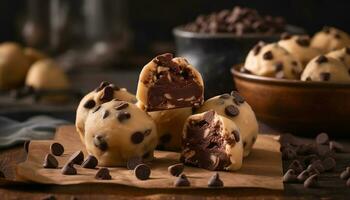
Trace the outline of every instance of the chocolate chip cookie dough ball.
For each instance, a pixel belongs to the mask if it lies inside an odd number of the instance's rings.
[[[145,161],[149,161],[153,159],[153,152],[157,144],[157,132],[155,123],[149,115],[134,104],[124,101],[113,100],[91,110],[90,110],[85,123],[85,137],[84,141],[88,153],[94,155],[98,160],[100,166],[126,166],[128,159],[135,157],[142,157]]]
[[[349,70],[350,68],[350,47],[345,47],[347,48],[343,48],[338,50],[332,51],[325,55],[328,57],[330,57],[340,60]]]
[[[291,54],[301,63],[303,67],[313,58],[321,54],[320,50],[316,49],[317,48],[310,47],[310,40],[309,36],[305,35],[291,35],[287,33],[283,33],[285,34],[282,34],[281,39],[278,43],[281,47],[285,49]]]
[[[192,113],[192,108],[182,108],[153,112],[149,112],[150,115],[155,122],[156,123],[159,140],[158,149],[163,150],[167,150],[176,151],[181,149],[181,143],[182,133],[185,121]]]
[[[317,81],[338,82],[350,82],[350,76],[348,68],[339,60],[329,57],[321,55],[317,57],[310,61],[308,65],[306,67],[301,77],[302,82],[303,81]]]
[[[136,97],[132,94],[128,92],[125,88],[120,88],[114,85],[107,82],[102,82],[97,88],[89,93],[85,96],[83,97],[78,106],[76,113],[76,121],[75,123],[77,132],[78,132],[82,141],[84,141],[85,123],[85,121],[89,111],[94,109],[101,105],[102,104],[110,101],[113,99],[117,99],[128,102],[133,103],[133,104],[137,102]]]
[[[211,110],[206,112],[190,116],[186,121],[183,133],[183,147],[180,159],[185,164],[194,166],[210,170],[227,170],[232,171],[240,169],[242,165],[243,153],[243,148],[239,129],[233,121],[217,114],[214,110]]]
[[[140,74],[136,96],[137,96],[139,107],[148,111],[157,111],[178,108],[198,106],[202,104],[203,100],[204,87],[202,78],[198,71],[183,58],[178,57],[174,59],[172,54],[167,53],[156,57],[143,68]]]
[[[259,42],[249,53],[244,64],[244,68],[251,73],[256,75],[263,76],[280,78],[293,79],[299,79],[303,69],[299,61],[295,58],[286,50],[276,43],[267,44],[266,46],[263,42]]]
[[[26,75],[30,65],[28,60],[24,54],[22,47],[15,43],[7,42],[0,44],[0,90],[13,89],[22,86],[24,82]]]
[[[314,35],[311,41],[311,46],[319,49],[324,53],[342,48],[343,48],[350,45],[350,37],[348,34],[341,30],[337,29],[333,27],[324,27],[322,31],[319,32]]]
[[[225,94],[213,97],[204,102],[203,106],[198,109],[195,113],[199,113],[211,110],[215,110],[218,114],[223,116],[229,119],[235,123],[239,127],[244,150],[244,157],[248,156],[257,138],[258,132],[259,132],[258,123],[254,112],[251,108],[249,104],[245,101],[243,97],[240,96],[238,92],[234,91],[230,94]]]

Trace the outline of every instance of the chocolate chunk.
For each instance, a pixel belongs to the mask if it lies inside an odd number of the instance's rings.
[[[301,173],[304,169],[303,165],[301,164],[299,160],[295,160],[289,165],[288,169],[293,169],[297,174]]]
[[[325,158],[322,162],[322,163],[324,167],[325,171],[332,171],[334,170],[336,166],[336,162],[334,158],[330,157]]]
[[[328,144],[329,140],[329,137],[327,133],[321,133],[317,135],[316,139],[316,143],[321,145],[326,144]]]
[[[218,97],[224,99],[228,99],[232,96],[229,94],[223,94]]]
[[[56,142],[56,143],[51,144],[50,149],[52,154],[56,156],[61,156],[64,152],[64,148],[62,144]]]
[[[48,195],[42,198],[41,200],[56,200],[57,199],[54,195],[50,194],[52,195]]]
[[[323,55],[319,56],[316,60],[316,63],[321,64],[327,62],[328,62],[328,58]]]
[[[296,43],[300,45],[300,46],[307,47],[310,45],[310,41],[309,37],[305,36],[300,36],[296,41]]]
[[[58,166],[58,162],[56,158],[52,155],[51,154],[47,154],[44,159],[43,167],[46,168],[57,168]]]
[[[131,135],[131,139],[132,143],[136,144],[140,144],[144,139],[144,134],[140,132],[136,132]]]
[[[136,157],[132,157],[128,159],[127,164],[127,169],[132,170],[134,170],[136,166],[143,163],[143,161],[141,157],[135,156]]]
[[[112,178],[110,174],[110,172],[108,168],[103,168],[105,167],[101,168],[97,171],[97,172],[95,176],[95,179],[102,180],[111,180]]]
[[[93,141],[94,145],[102,151],[106,151],[108,148],[108,144],[104,136],[100,135],[95,135]]]
[[[232,105],[229,105],[225,107],[225,113],[227,116],[234,117],[238,115],[239,115],[239,109],[236,107]]]
[[[321,81],[329,81],[331,77],[331,74],[328,72],[322,72],[321,71],[320,76]]]
[[[234,99],[233,101],[238,105],[242,104],[246,101],[245,100],[237,91],[232,91],[231,94],[232,97],[233,95]]]
[[[220,178],[218,173],[217,172],[209,179],[208,183],[208,187],[222,187],[224,186],[223,182]]]
[[[343,180],[345,180],[350,178],[350,167],[347,167],[342,173],[341,171],[340,178]]]
[[[151,170],[149,166],[145,164],[139,164],[139,166],[138,164],[134,170],[135,176],[140,180],[145,180],[149,179],[151,172]]]
[[[326,170],[325,169],[321,160],[317,160],[313,162],[307,167],[307,170],[312,171],[311,167],[312,168],[313,168],[320,172],[321,173],[322,173]]]
[[[288,169],[288,171],[284,174],[283,178],[283,182],[290,183],[298,182],[297,175],[296,175],[294,170],[292,169]]]
[[[329,143],[329,147],[331,151],[335,152],[340,153],[344,152],[344,148],[342,144],[339,143],[334,141],[330,141]]]
[[[263,59],[266,60],[272,60],[274,58],[272,52],[270,51],[268,51],[263,54]]]
[[[94,107],[95,107],[96,103],[94,100],[90,99],[91,100],[86,101],[83,106],[85,107],[83,108],[90,109]]]
[[[70,158],[68,160],[68,164],[69,162],[73,164],[81,165],[84,160],[84,155],[82,151],[76,151],[76,152],[72,154]]]
[[[100,105],[94,109],[92,113],[96,113],[101,107],[101,105]]]
[[[103,92],[100,98],[101,101],[103,102],[107,102],[112,100],[114,95],[114,89],[110,86],[106,86],[103,90]]]
[[[113,84],[109,84],[109,86],[113,88],[114,91],[119,91],[121,89],[119,87]]]
[[[107,110],[105,110],[103,114],[103,118],[102,116],[103,119],[107,118],[110,114],[111,113]]]
[[[282,159],[285,160],[291,160],[296,158],[297,156],[296,151],[294,149],[290,148],[285,148],[284,150],[283,148],[282,155]]]
[[[278,72],[283,70],[283,63],[277,63],[275,66],[275,71]]]
[[[170,142],[172,137],[171,134],[167,133],[163,135],[162,135],[159,140],[160,140],[160,143],[165,144]]]
[[[182,173],[184,169],[184,165],[181,163],[177,163],[179,164],[175,164],[168,167],[168,171],[172,176],[176,176],[177,178],[181,173],[182,175]]]
[[[253,51],[253,52],[255,56],[258,55],[262,47],[260,47],[262,46],[258,44],[254,46]]]
[[[154,61],[158,66],[164,66],[164,67],[168,66],[171,61],[173,58],[173,54],[169,53],[165,53],[165,54],[160,55],[155,58]]]
[[[131,116],[129,112],[125,111],[119,111],[121,112],[117,112],[117,120],[118,118],[119,122],[122,122],[126,120],[130,119]]]
[[[107,86],[111,84],[110,83],[105,81],[104,81],[100,83],[99,87],[96,88],[95,91],[98,92]]]
[[[301,172],[297,177],[298,181],[303,182],[309,177],[310,177],[310,175],[308,170],[305,170]]]
[[[92,155],[89,155],[86,159],[81,165],[83,168],[96,169],[94,168],[98,165],[98,161],[96,157]]]
[[[174,185],[176,187],[185,187],[190,186],[190,183],[186,175],[184,174],[182,174],[175,180]]]
[[[24,140],[24,144],[23,147],[26,153],[30,152],[29,151],[30,140],[26,140],[25,142]]]
[[[117,110],[122,110],[128,107],[129,105],[129,104],[125,102],[122,102],[114,108]]]
[[[305,180],[304,185],[305,188],[310,188],[317,187],[318,185],[318,174],[315,174],[311,176]]]
[[[65,175],[75,175],[77,174],[77,170],[74,168],[73,163],[68,162],[68,163],[64,165],[61,171],[62,174]]]
[[[293,36],[289,33],[285,32],[281,34],[280,38],[283,40],[287,40],[291,38]]]
[[[240,140],[240,133],[236,130],[232,131],[231,133],[234,137],[236,142],[239,142]]]

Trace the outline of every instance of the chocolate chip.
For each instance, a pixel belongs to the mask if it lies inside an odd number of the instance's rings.
[[[172,176],[176,176],[177,178],[181,173],[182,175],[182,173],[184,169],[184,165],[181,163],[177,163],[179,164],[175,164],[168,167],[168,171]]]
[[[141,157],[137,156],[133,157],[132,157],[128,159],[127,164],[127,169],[132,170],[134,170],[136,166],[143,163],[143,161]]]
[[[68,163],[64,165],[61,171],[62,174],[65,175],[75,175],[77,174],[77,170],[74,168],[73,163],[68,162]]]
[[[111,113],[107,110],[105,110],[103,114],[103,118],[102,116],[103,119],[107,118],[110,114]]]
[[[296,43],[300,45],[300,46],[307,47],[310,45],[310,39],[306,36],[299,36],[301,37],[297,38]]]
[[[223,94],[218,97],[224,99],[228,99],[232,96],[229,94]]]
[[[117,86],[113,84],[109,84],[109,86],[113,88],[113,90],[118,91],[121,89]]]
[[[151,172],[151,170],[149,166],[145,164],[140,164],[135,167],[134,172],[135,176],[140,180],[145,180],[149,179]]]
[[[217,172],[209,179],[208,183],[208,187],[222,187],[224,186],[223,182],[220,178],[218,173]]]
[[[235,98],[233,99],[234,103],[236,103],[238,105],[242,104],[246,101],[245,100],[237,91],[232,91],[231,93],[231,97],[232,96]]]
[[[112,178],[111,176],[108,168],[100,168],[97,172],[95,176],[95,179],[102,180],[111,180]]]
[[[334,158],[330,157],[325,158],[322,162],[322,163],[324,167],[325,171],[332,171],[334,170],[336,166],[336,162]]]
[[[170,142],[172,137],[171,134],[167,133],[163,135],[160,137],[160,143],[165,144]]]
[[[342,144],[339,143],[334,141],[330,141],[329,144],[329,148],[331,151],[340,153],[344,152],[344,148]]]
[[[263,59],[266,60],[272,60],[274,58],[272,52],[270,51],[268,51],[263,54]]]
[[[141,143],[144,139],[144,134],[140,132],[136,132],[131,135],[131,139],[132,143],[137,144]]]
[[[125,102],[122,102],[114,108],[117,110],[122,110],[128,107],[129,105],[129,104]]]
[[[108,148],[108,144],[104,136],[100,135],[95,135],[93,141],[94,145],[102,151],[106,151]]]
[[[50,149],[52,154],[56,156],[61,156],[64,152],[64,148],[62,144],[56,142],[56,143],[51,144]]]
[[[320,56],[316,59],[316,63],[321,64],[327,62],[328,62],[328,58],[326,56],[322,55]]]
[[[144,131],[144,137],[146,137],[151,134],[152,130],[153,129],[148,129]]]
[[[239,109],[236,107],[232,105],[229,105],[225,107],[225,113],[227,116],[234,117],[238,115],[239,115]]]
[[[294,170],[292,169],[288,169],[288,171],[284,174],[283,178],[283,182],[289,183],[293,183],[298,182],[297,175],[296,175]]]
[[[278,72],[283,70],[283,63],[277,63],[275,66],[275,71]]]
[[[287,40],[291,38],[293,36],[289,33],[285,32],[281,34],[280,38],[283,40]]]
[[[110,86],[106,86],[103,90],[103,92],[100,98],[101,101],[103,102],[107,102],[112,100],[114,95],[114,91],[112,87]]]
[[[329,140],[329,137],[327,133],[321,133],[317,135],[316,138],[316,143],[321,145],[326,144],[328,144]]]
[[[341,171],[340,178],[340,179],[345,180],[350,178],[350,167],[347,167],[342,173]]]
[[[99,87],[96,88],[95,91],[98,92],[110,84],[109,82],[104,81],[100,83]]]
[[[58,162],[56,158],[52,155],[51,154],[47,154],[44,159],[43,167],[46,168],[57,168],[58,166]]]
[[[29,151],[30,140],[26,140],[25,142],[24,140],[24,144],[23,147],[26,153],[30,152]]]
[[[305,170],[301,172],[297,177],[298,181],[303,182],[309,177],[310,177],[310,175],[308,170]]]
[[[334,36],[334,38],[339,39],[341,39],[341,35],[339,33],[335,33]]]
[[[117,120],[118,118],[119,122],[122,122],[126,120],[130,119],[131,116],[129,112],[125,111],[119,111],[121,112],[117,112]]]
[[[320,172],[314,167],[312,167],[312,164],[310,168],[309,166],[306,170],[306,172],[307,170],[310,176],[314,174],[320,174]]]
[[[182,174],[175,180],[174,185],[176,187],[185,187],[190,186],[190,183],[186,175],[184,174]]]
[[[96,157],[92,155],[89,155],[86,159],[81,165],[83,168],[96,169],[94,168],[98,165],[98,161]]]
[[[261,50],[261,46],[258,44],[254,46],[253,51],[253,52],[255,56],[258,55]]]
[[[315,174],[306,179],[304,183],[304,187],[307,188],[317,187],[318,185],[318,174]]]
[[[297,173],[299,174],[300,173],[304,170],[304,168],[302,164],[301,164],[299,160],[295,160],[289,165],[288,169],[292,169]]]
[[[331,77],[331,74],[328,72],[322,72],[321,71],[320,76],[321,81],[329,81]]]
[[[82,151],[76,151],[76,152],[72,154],[70,158],[69,157],[68,162],[71,162],[73,164],[81,165],[84,160],[84,155]]]
[[[101,107],[101,105],[100,105],[94,109],[92,113],[94,113],[98,111]]]
[[[311,167],[312,168],[313,168],[320,172],[321,173],[322,173],[326,170],[325,169],[321,160],[317,160],[313,162],[307,167],[307,170],[312,171]]]
[[[240,133],[236,130],[232,131],[231,134],[233,134],[234,137],[236,142],[239,142],[240,140]]]
[[[87,101],[86,101],[83,106],[85,107],[83,108],[89,109],[93,108],[96,104],[97,103],[93,100],[91,99]]]

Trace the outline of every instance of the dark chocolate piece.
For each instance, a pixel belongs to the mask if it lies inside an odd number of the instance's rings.
[[[318,185],[318,174],[315,174],[311,176],[305,180],[304,185],[305,188],[310,188],[317,187]]]
[[[85,107],[83,108],[90,109],[94,107],[95,107],[96,103],[94,100],[90,99],[91,100],[86,101],[83,106]]]
[[[350,178],[350,167],[348,167],[343,171],[341,172],[340,177],[342,180],[345,180]]]
[[[326,144],[328,144],[329,140],[329,137],[327,133],[321,133],[317,135],[316,139],[316,143],[321,145]]]
[[[143,133],[138,131],[138,132],[133,133],[131,136],[131,142],[134,144],[140,144],[144,139],[144,135]]]
[[[122,123],[124,121],[130,119],[131,116],[129,112],[125,111],[119,111],[121,112],[117,112],[117,119],[120,120],[118,121]]]
[[[103,92],[100,98],[101,101],[103,102],[107,102],[112,100],[114,95],[114,89],[110,86],[106,86],[103,90]]]
[[[303,182],[309,177],[310,177],[310,174],[308,170],[305,170],[301,172],[297,177],[298,181]]]
[[[94,109],[92,113],[96,113],[101,107],[101,105],[100,105]]]
[[[74,164],[70,162],[69,162],[65,164],[62,169],[61,172],[63,175],[75,175],[77,174],[77,170],[74,168]]]
[[[271,51],[268,51],[263,54],[263,59],[266,60],[272,60],[274,57]]]
[[[69,162],[73,164],[81,165],[84,160],[84,155],[82,151],[76,151],[76,152],[72,154],[70,158],[68,160],[68,164]]]
[[[236,103],[238,105],[242,104],[246,101],[245,100],[237,91],[232,91],[231,93],[231,97],[232,96],[235,98],[233,99],[234,103]]]
[[[95,179],[102,180],[111,180],[112,178],[110,174],[110,172],[108,168],[100,168],[97,172],[95,176]]]
[[[64,148],[62,144],[56,142],[52,144],[51,143],[50,149],[52,154],[56,156],[61,156],[64,152]]]
[[[326,170],[325,169],[323,165],[321,160],[317,160],[313,162],[306,168],[311,171],[311,168],[313,168],[320,172],[321,173],[322,173]]]
[[[332,171],[334,170],[336,166],[336,162],[334,158],[330,157],[325,158],[322,162],[322,163],[324,167],[325,171]]]
[[[127,164],[127,169],[132,170],[134,170],[136,166],[143,163],[143,161],[141,157],[135,156],[136,157],[132,157],[128,159]]]
[[[288,169],[286,173],[284,174],[283,178],[283,182],[289,183],[293,183],[298,182],[297,176],[294,170],[292,169]]]
[[[149,179],[151,172],[151,170],[149,166],[145,164],[140,164],[136,166],[134,170],[135,176],[140,180],[145,180]]]
[[[208,187],[223,187],[224,185],[223,181],[220,178],[218,173],[217,172],[209,179],[208,183]]]
[[[102,151],[106,151],[108,148],[108,144],[104,136],[102,135],[95,135],[93,141],[94,145],[99,149]]]
[[[177,163],[179,164],[175,164],[168,167],[168,171],[172,176],[176,176],[176,177],[180,175],[180,173],[181,175],[184,169],[184,165],[181,163]]]
[[[44,159],[43,167],[46,168],[57,168],[58,166],[58,162],[56,158],[52,155],[51,154],[47,154]]]
[[[278,72],[283,71],[283,66],[284,68],[283,63],[277,63],[275,66],[275,71]]]
[[[30,140],[26,140],[25,142],[24,140],[24,144],[23,147],[26,153],[30,152],[29,151]]]
[[[288,169],[293,169],[297,174],[301,173],[304,169],[303,165],[301,164],[299,160],[295,160],[289,165]]]
[[[234,117],[238,115],[239,115],[239,109],[236,107],[232,105],[229,105],[225,107],[225,113],[227,116]]]
[[[321,81],[329,81],[331,77],[331,74],[328,72],[322,72],[321,71],[320,76]]]
[[[310,46],[310,40],[308,36],[299,36],[301,37],[297,38],[296,43],[303,47],[307,47]]]
[[[121,110],[125,109],[130,105],[126,102],[122,102],[114,108],[117,110]]]
[[[316,59],[316,60],[317,63],[321,64],[327,62],[328,62],[328,58],[323,55],[322,55],[320,56]]]
[[[110,83],[105,81],[101,82],[99,86],[94,90],[97,92],[98,92],[107,86],[111,84]]]
[[[184,174],[182,174],[175,180],[174,185],[176,187],[185,187],[190,186],[190,183],[186,175]]]
[[[95,169],[98,164],[98,161],[96,157],[92,155],[89,155],[86,159],[81,165],[81,167],[85,168],[94,169]]]
[[[103,118],[102,116],[103,119],[107,118],[110,114],[111,113],[107,110],[105,110],[103,114]]]

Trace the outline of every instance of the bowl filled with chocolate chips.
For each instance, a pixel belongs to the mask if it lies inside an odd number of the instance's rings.
[[[194,21],[184,25],[174,28],[173,33],[175,37],[176,47],[177,54],[186,58],[198,68],[206,84],[206,95],[211,96],[227,92],[233,89],[232,81],[229,75],[230,67],[234,64],[241,63],[248,52],[258,41],[262,40],[266,42],[270,42],[277,41],[281,33],[288,32],[296,34],[300,34],[304,32],[302,29],[287,24],[282,17],[274,17],[267,15],[262,15],[253,9],[235,6],[232,10],[224,10],[212,13],[208,15],[200,15]]]
[[[246,57],[244,64],[234,66],[231,71],[237,88],[252,106],[256,113],[258,118],[267,124],[285,131],[292,131],[298,134],[313,133],[324,131],[346,137],[345,133],[350,131],[348,124],[350,120],[350,35],[334,27],[324,27],[321,31],[317,32],[313,37],[306,35],[300,35],[282,34],[279,41],[271,43],[258,42],[249,52]]]

